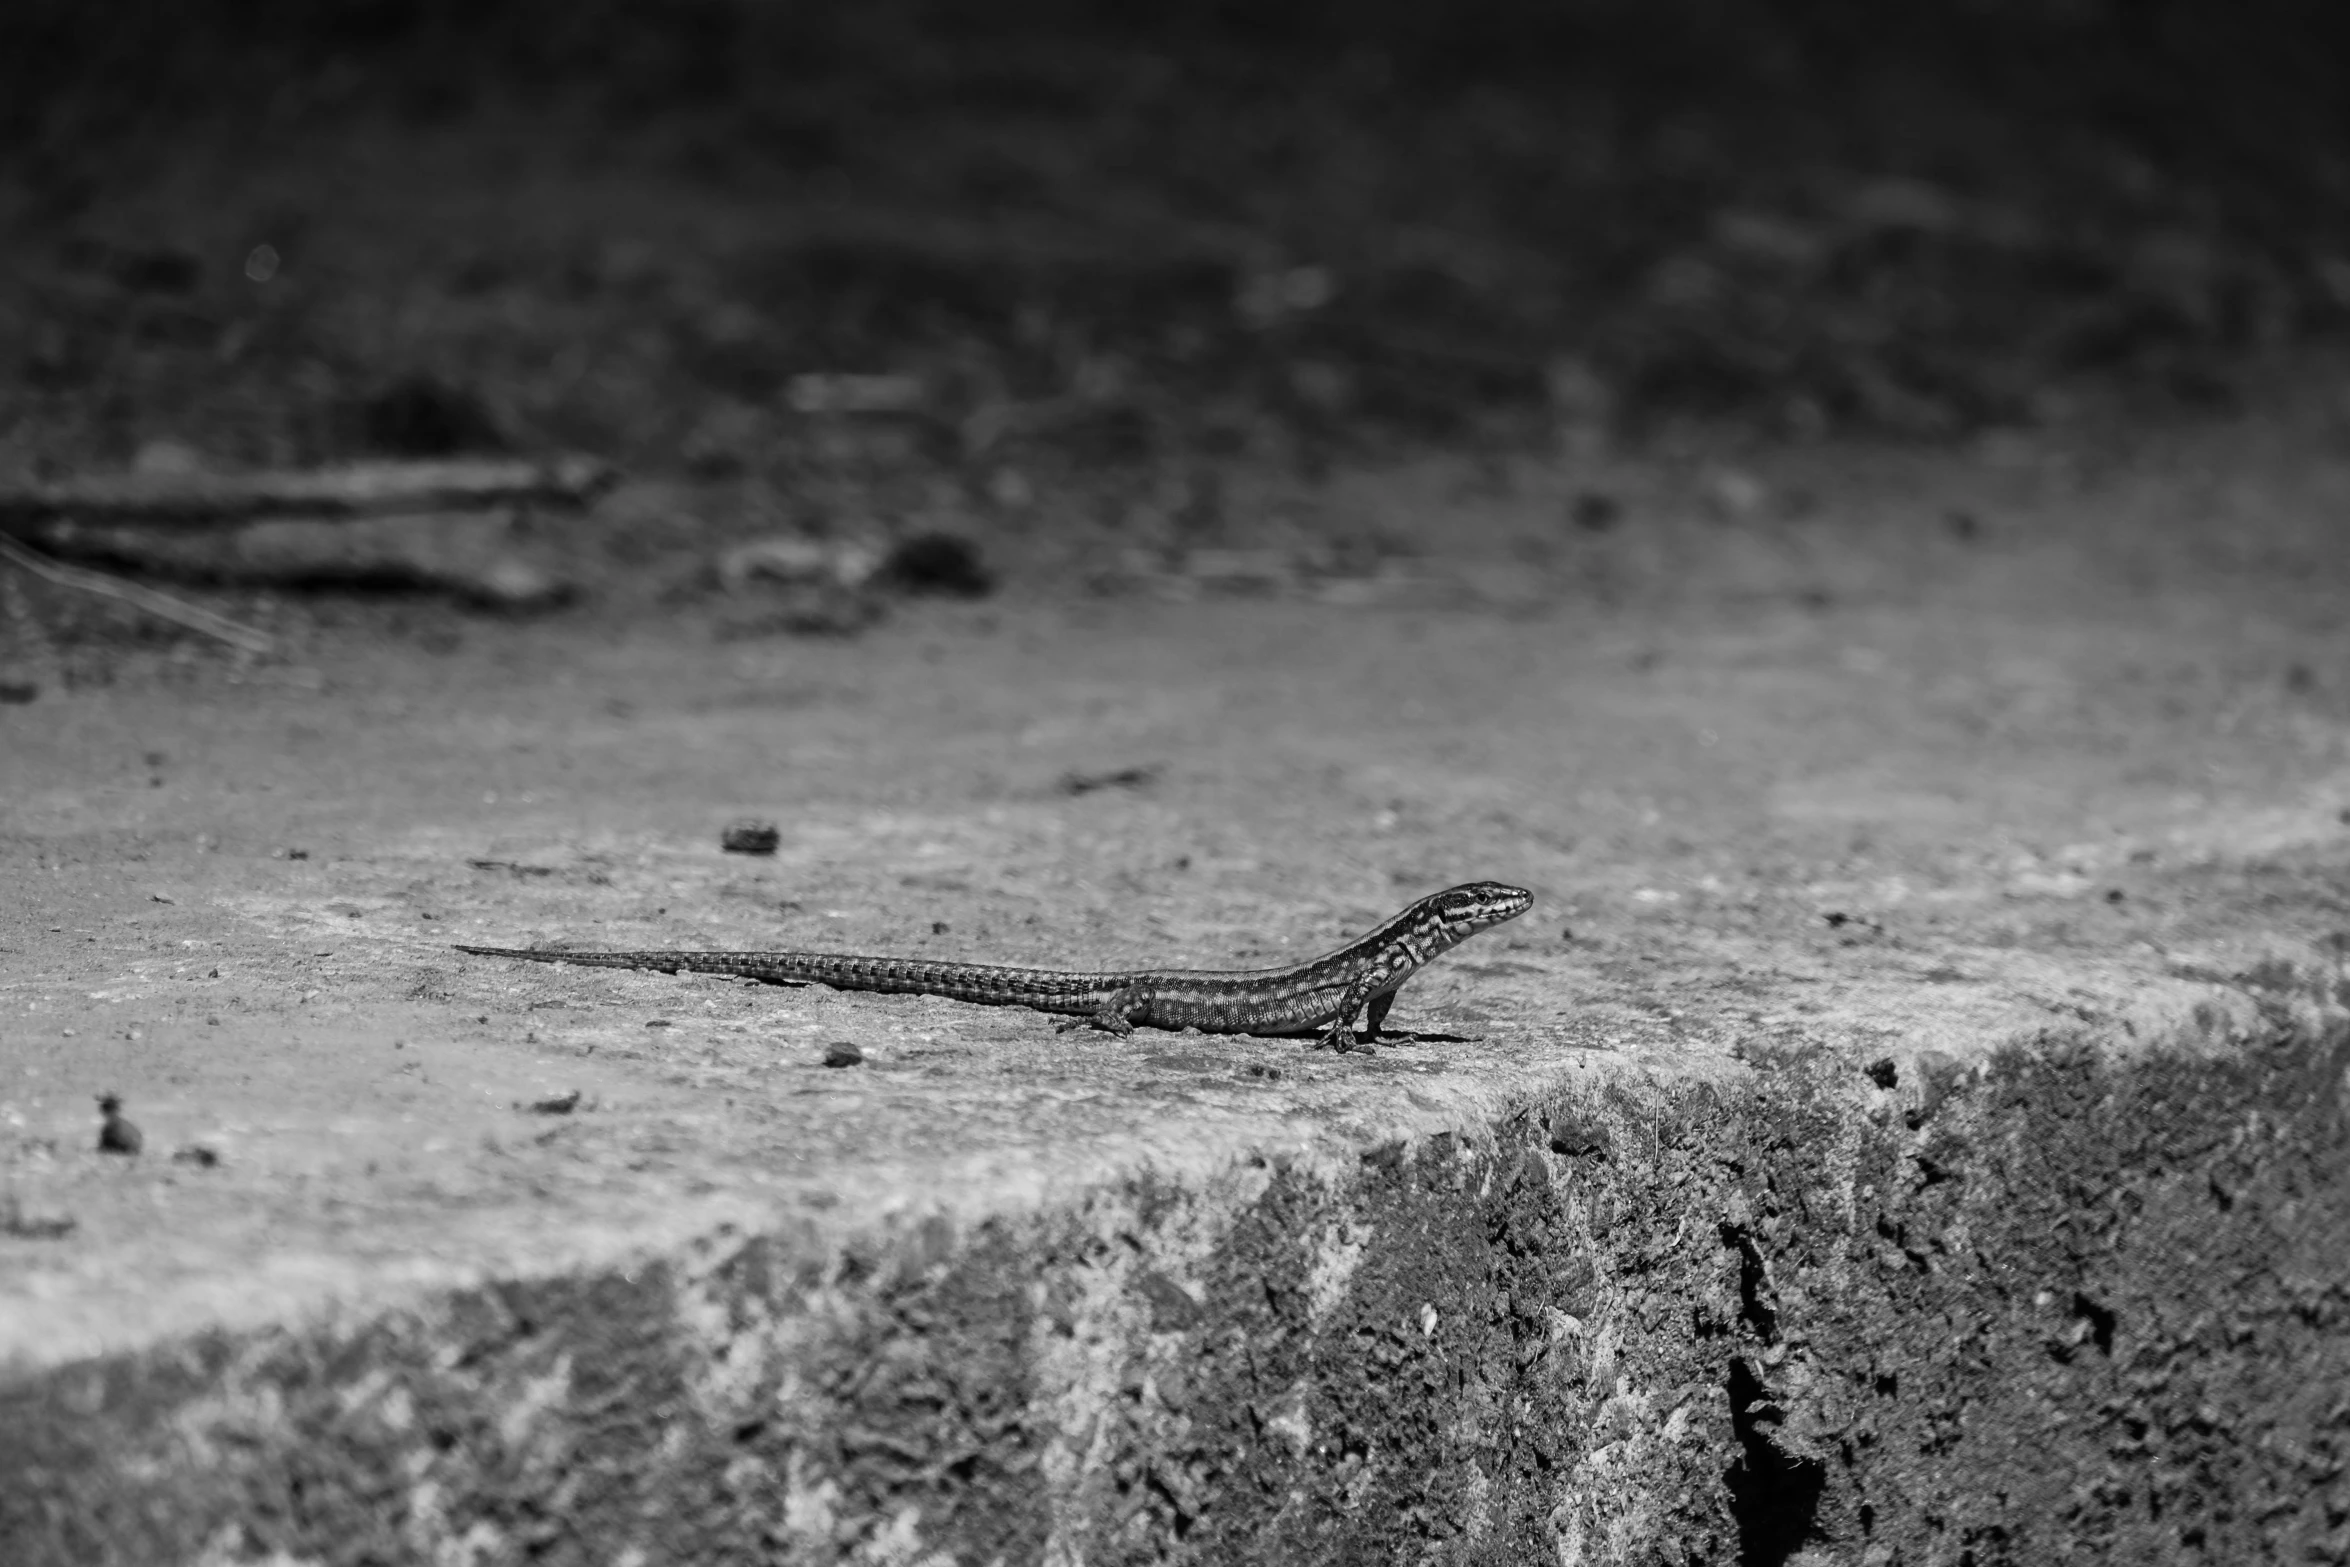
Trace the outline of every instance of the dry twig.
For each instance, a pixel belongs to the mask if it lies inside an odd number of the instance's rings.
[[[255,655],[265,655],[274,649],[274,639],[264,632],[169,595],[98,572],[53,561],[0,534],[0,559],[53,584],[114,599],[156,617],[191,629]]]
[[[472,509],[533,500],[568,505],[582,505],[613,479],[613,469],[597,458],[575,455],[550,459],[474,458],[427,461],[369,461],[311,470],[266,470],[242,473],[186,471],[85,475],[48,483],[0,484],[0,533],[19,532],[56,518],[191,525],[242,521],[268,516],[346,517]]]

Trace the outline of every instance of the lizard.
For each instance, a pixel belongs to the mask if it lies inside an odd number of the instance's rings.
[[[459,945],[456,950],[478,956],[644,970],[730,975],[773,984],[819,984],[843,990],[926,994],[985,1005],[1015,1005],[1073,1018],[1061,1030],[1089,1025],[1123,1037],[1140,1024],[1163,1029],[1272,1036],[1319,1035],[1316,1048],[1371,1050],[1400,987],[1428,962],[1476,933],[1522,915],[1533,903],[1531,892],[1483,880],[1456,886],[1419,899],[1365,935],[1325,955],[1289,966],[1249,970],[1182,970],[1072,971],[887,956],[867,956],[801,951],[601,951]],[[1359,1015],[1364,1023],[1359,1039],[1348,1036]]]

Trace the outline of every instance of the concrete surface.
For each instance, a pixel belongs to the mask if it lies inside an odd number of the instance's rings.
[[[1412,574],[1363,603],[1097,601],[1047,587],[903,615],[859,641],[713,641],[693,616],[401,629],[410,612],[348,605],[288,667],[132,664],[115,687],[0,713],[0,1557],[10,1562],[920,1563],[2329,1561],[2350,1558],[2350,828],[2350,675],[2339,540],[2350,492],[2338,429],[2164,437],[2121,452],[1856,453],[1619,464],[1437,463],[1337,479],[1320,503],[1423,541]],[[461,959],[451,941],[817,947],[1070,964],[1280,962],[1470,876],[1534,888],[1537,910],[1443,959],[1405,991],[1390,1026],[1419,1033],[1368,1058],[1148,1031],[1114,1042],[1014,1010]],[[115,1090],[145,1134],[138,1158],[97,1153],[94,1096]],[[721,854],[717,829],[744,814],[782,825],[774,859]],[[1596,483],[1627,500],[1615,528],[1577,527],[1570,497]],[[1072,795],[1061,779],[1130,765],[1156,780]]]

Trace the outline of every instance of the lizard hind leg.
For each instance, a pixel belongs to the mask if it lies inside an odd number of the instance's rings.
[[[1091,1027],[1122,1037],[1132,1034],[1135,1026],[1134,1015],[1144,1007],[1144,998],[1132,990],[1120,990],[1105,998],[1092,1013],[1069,1019],[1057,1026],[1056,1032],[1069,1032],[1080,1028]]]

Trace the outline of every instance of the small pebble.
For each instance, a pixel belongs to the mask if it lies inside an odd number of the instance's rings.
[[[891,549],[883,563],[882,573],[904,592],[966,597],[984,597],[994,586],[994,576],[973,544],[955,535],[932,531],[913,534]]]
[[[138,1127],[120,1114],[122,1102],[119,1096],[109,1093],[98,1098],[102,1119],[97,1145],[98,1151],[124,1155],[138,1155],[143,1147],[143,1136]]]
[[[775,823],[754,819],[745,819],[730,824],[721,831],[721,848],[727,852],[760,855],[774,855],[780,843],[780,832]]]
[[[843,1041],[827,1044],[822,1064],[830,1068],[841,1068],[861,1064],[865,1058],[861,1049],[853,1043]]]

